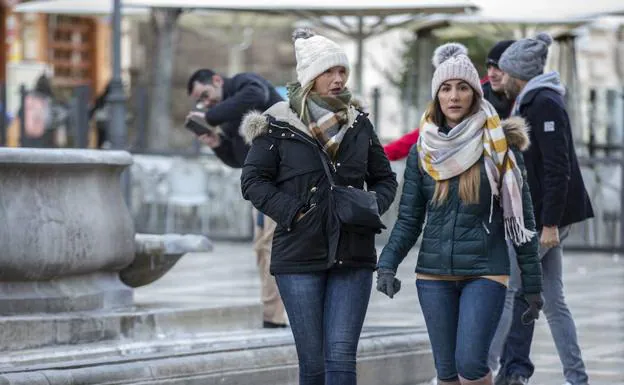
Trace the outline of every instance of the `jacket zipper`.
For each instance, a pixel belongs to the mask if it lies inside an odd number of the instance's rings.
[[[307,215],[313,211],[318,207],[316,203],[312,203],[310,206],[310,208],[294,223],[297,223],[304,219]]]

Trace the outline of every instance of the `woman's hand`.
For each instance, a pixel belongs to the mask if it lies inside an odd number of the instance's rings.
[[[525,300],[529,303],[529,308],[521,315],[521,320],[523,324],[527,325],[533,322],[539,318],[539,314],[544,304],[544,300],[540,292],[536,294],[525,294]]]
[[[395,272],[389,269],[384,268],[380,268],[377,273],[377,284],[376,289],[391,298],[400,291],[401,287],[401,281],[395,277]]]
[[[545,248],[551,248],[559,245],[560,241],[558,227],[556,226],[544,226],[542,230],[540,241],[540,245]]]

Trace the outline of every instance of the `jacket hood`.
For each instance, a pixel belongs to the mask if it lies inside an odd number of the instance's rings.
[[[562,96],[565,96],[566,90],[561,82],[559,73],[554,71],[542,74],[531,79],[525,86],[519,95],[517,96],[514,109],[512,112],[513,115],[518,115],[519,111],[521,105],[531,100],[530,95],[535,91],[541,89],[549,89],[558,93]]]
[[[244,116],[240,127],[240,133],[248,144],[251,144],[253,140],[257,137],[267,133],[269,125],[268,116],[272,117],[278,121],[284,122],[296,128],[306,135],[311,136],[308,129],[291,108],[288,102],[284,101],[275,104],[263,113],[256,111],[251,111]],[[349,110],[349,120],[348,124],[352,125],[359,112],[352,106]]]
[[[506,138],[509,146],[515,147],[522,151],[526,151],[529,147],[530,143],[529,134],[529,127],[524,118],[518,116],[514,116],[502,121],[501,125],[505,133]]]

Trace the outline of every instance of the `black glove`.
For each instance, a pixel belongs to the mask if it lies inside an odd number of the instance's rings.
[[[521,320],[523,324],[527,325],[533,322],[539,318],[539,313],[543,306],[544,300],[541,293],[535,294],[526,294],[525,299],[529,305],[529,307],[522,315]]]
[[[401,281],[395,277],[395,272],[392,270],[384,268],[380,268],[377,273],[377,285],[376,289],[381,292],[385,294],[390,298],[393,298],[394,295],[400,291],[401,285]]]

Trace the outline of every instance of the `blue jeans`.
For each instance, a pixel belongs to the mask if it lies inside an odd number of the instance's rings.
[[[356,369],[356,356],[358,344],[371,293],[373,271],[369,269],[350,269],[344,268],[315,273],[293,274],[276,274],[276,281],[289,318],[299,360],[299,385],[357,385]]]
[[[500,283],[484,278],[456,281],[443,281],[418,279],[416,283],[419,299],[432,347],[438,379],[442,381],[456,381],[460,377],[469,380],[477,380],[486,376],[490,371],[487,360],[490,345],[498,324],[505,299],[506,287]]]
[[[544,314],[548,322],[563,369],[565,380],[573,385],[588,385],[588,378],[578,342],[575,324],[564,297],[562,264],[563,254],[562,245],[553,248],[545,250],[540,248],[540,253],[543,277]],[[511,326],[502,353],[500,363],[502,373],[507,375],[516,374],[529,378],[533,375],[534,366],[529,357],[534,331],[534,323],[525,326],[521,321],[521,315],[529,306],[522,296],[522,291],[518,289],[513,310],[505,309],[512,315]],[[565,239],[569,232],[569,227],[560,228],[560,236],[561,240]],[[514,281],[520,282],[519,277]]]

